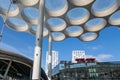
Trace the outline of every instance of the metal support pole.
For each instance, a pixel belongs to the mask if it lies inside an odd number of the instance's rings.
[[[52,37],[50,31],[49,33],[49,50],[48,50],[50,62],[48,68],[48,79],[51,80],[52,80]]]
[[[30,69],[30,80],[32,80],[32,66]]]
[[[13,0],[10,0],[10,4],[8,8],[8,10],[6,14],[4,19],[3,20],[2,28],[0,32],[0,41],[2,41],[3,34],[5,27],[6,20],[8,17],[9,12],[13,2],[11,1]]]
[[[33,67],[32,80],[40,80],[41,76],[41,67],[42,53],[42,43],[43,31],[44,17],[44,5],[45,7],[44,3],[45,5],[44,0],[39,0],[39,11],[38,22],[36,36],[36,44],[34,54],[34,60]]]
[[[3,80],[6,80],[7,75],[9,70],[12,63],[12,60],[10,60],[10,61],[4,74]]]

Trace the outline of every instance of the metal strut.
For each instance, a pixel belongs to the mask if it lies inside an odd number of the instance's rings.
[[[3,32],[4,32],[6,20],[8,16],[11,6],[13,2],[14,1],[10,0],[10,5],[9,5],[7,13],[5,15],[4,21],[2,25],[2,28],[0,34],[0,41],[1,43]]]
[[[34,54],[34,60],[33,67],[32,80],[40,80],[41,76],[41,67],[42,53],[42,42],[43,32],[44,18],[44,0],[39,0],[39,11],[38,22],[36,34],[36,44]]]
[[[52,80],[52,38],[50,30],[49,32],[49,50],[48,50],[50,62],[48,68],[48,79],[51,80]]]

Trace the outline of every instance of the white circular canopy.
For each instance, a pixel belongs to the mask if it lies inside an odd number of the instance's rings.
[[[37,27],[38,26],[32,26],[30,29],[30,33],[33,33],[31,34],[36,35]],[[45,26],[43,29],[43,37],[44,37],[48,36],[49,32],[47,28]]]
[[[23,9],[21,14],[23,18],[25,21],[34,25],[37,25],[38,21],[38,9],[36,8],[30,7],[25,8]],[[33,17],[33,15],[34,15],[34,16]]]
[[[119,5],[118,4],[118,0],[106,0],[102,1],[100,0],[96,0],[93,4],[91,8],[93,14],[98,17],[102,17],[107,16],[111,14],[118,9]]]
[[[92,19],[85,23],[85,27],[84,25],[85,30],[90,31],[94,31],[92,32],[97,31],[98,31],[102,29],[106,26],[106,20],[103,18],[95,18],[93,19]]]
[[[83,32],[84,31],[82,27],[78,26],[71,26],[67,28],[66,27],[65,33],[70,37],[75,37],[80,36]]]
[[[46,21],[48,23],[46,23],[49,30],[54,31],[61,31],[65,29],[66,27],[66,23],[63,19],[59,18],[51,18]]]
[[[79,7],[78,8],[74,8],[68,11],[66,17],[67,17],[67,21],[72,25],[78,25],[82,24],[88,20],[89,18],[89,11],[88,13],[87,9]]]
[[[118,10],[118,11],[111,15],[109,19],[109,23],[112,25],[120,25],[120,10]]]
[[[10,5],[10,3],[12,2],[9,0],[0,0],[0,14],[6,15],[8,11],[9,7],[10,6],[10,8],[9,12],[7,16],[11,17],[16,16],[17,16],[19,12],[19,8],[18,5],[14,4]]]
[[[39,0],[18,0],[25,6],[32,6],[38,3]]]
[[[8,18],[6,22],[8,26],[9,27],[15,30],[20,31],[27,31],[29,27],[28,26],[26,22],[21,19],[17,18]]]
[[[45,0],[45,7],[48,14],[48,15],[56,17],[59,16],[63,15],[67,10],[68,9],[68,5],[67,0]]]
[[[72,37],[81,39],[83,41],[90,41],[95,40],[98,36],[99,32],[107,26],[114,25],[120,25],[120,10],[118,10],[119,8],[120,1],[116,0],[74,0],[45,0],[45,14],[44,18],[45,24],[43,30],[43,35],[44,37],[48,37],[49,32],[51,32],[53,40],[56,41],[61,41],[65,39],[65,38]],[[27,32],[35,35],[35,34],[37,30],[37,24],[39,23],[38,18],[39,13],[38,4],[39,0],[18,0],[16,4],[14,3],[11,4],[11,1],[9,0],[0,0],[0,16],[1,14],[3,18],[6,19],[6,25],[11,28],[17,31]],[[7,15],[7,19],[5,18]],[[9,9],[9,13],[8,11]]]
[[[84,6],[89,4],[95,0],[67,0],[71,2],[71,4],[78,6]]]
[[[93,32],[88,32],[83,34],[80,36],[80,39],[83,41],[91,41],[97,38],[98,34]]]
[[[55,41],[61,41],[65,39],[65,35],[61,32],[52,32],[52,39]]]

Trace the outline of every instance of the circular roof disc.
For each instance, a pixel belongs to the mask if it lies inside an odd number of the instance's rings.
[[[118,2],[117,0],[106,0],[102,1],[100,0],[96,0],[93,4],[91,10],[91,11],[95,16],[100,17],[108,16],[109,15],[116,11],[118,8],[119,7]]]
[[[67,19],[68,22],[73,25],[79,25],[84,23],[89,19],[89,15],[90,15],[87,9],[80,7],[76,7],[78,8],[74,8],[68,11],[66,15]]]
[[[67,0],[70,1],[73,5],[78,6],[84,6],[89,4],[95,0]]]
[[[84,25],[85,30],[90,31],[98,31],[104,28],[107,23],[105,19],[103,18],[96,18],[89,20],[86,24],[85,22],[85,27]]]
[[[21,19],[17,18],[8,18],[6,22],[8,26],[9,27],[17,31],[27,31],[29,28],[26,22]]]
[[[84,31],[82,27],[78,26],[69,26],[71,27],[67,27],[65,31],[66,34],[70,37],[75,37],[80,36],[83,32]]]
[[[48,36],[49,32],[47,28],[45,26],[43,29],[43,37],[44,37]]]
[[[30,29],[30,33],[33,33],[31,34],[36,35],[37,27],[38,26],[32,26]]]
[[[8,17],[10,17],[17,16],[19,12],[19,7],[15,4],[11,4],[10,0],[0,0],[0,14],[6,15],[6,13]],[[10,7],[10,11],[9,8],[9,6]],[[9,13],[8,12],[9,9]],[[10,6],[10,5],[11,5],[12,6]]]
[[[55,41],[61,41],[65,39],[65,35],[61,32],[54,32],[50,33],[52,34],[52,39]]]
[[[19,0],[21,3],[22,4],[25,6],[32,6],[38,3],[40,1],[38,0]]]
[[[47,27],[52,31],[61,31],[65,29],[66,27],[66,23],[63,19],[59,18],[51,18],[47,20]]]
[[[34,35],[36,35],[37,27],[38,26],[33,26],[30,28],[30,32]],[[45,27],[43,27],[43,37],[46,37],[49,33],[47,28]]]
[[[80,36],[80,39],[83,41],[91,41],[96,39],[98,35],[97,33],[92,32],[88,32],[83,34]]]
[[[112,14],[109,19],[109,23],[112,25],[120,25],[120,10],[118,10],[118,11]]]
[[[22,16],[24,20],[32,24],[37,25],[38,21],[38,9],[33,7],[26,7],[28,8],[24,8],[22,11]]]
[[[50,16],[54,16],[55,17],[63,15],[65,12],[66,14],[66,12],[68,9],[68,5],[67,0],[46,0],[46,4],[45,5],[47,12]]]

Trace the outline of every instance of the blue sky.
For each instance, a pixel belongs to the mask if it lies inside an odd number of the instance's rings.
[[[53,50],[55,50],[59,52],[59,60],[71,60],[71,56],[72,50],[85,50],[87,56],[89,57],[93,57],[97,58],[98,61],[120,61],[120,32],[120,28],[115,26],[110,26],[100,31],[99,36],[96,40],[89,42],[84,42],[79,40],[79,39],[74,38],[70,38],[63,40],[65,41],[57,42],[53,42]],[[15,52],[23,55],[32,59],[33,59],[34,52],[35,40],[35,36],[32,35],[24,32],[17,32],[8,28],[9,27],[5,27],[5,32],[4,30],[2,42],[0,42],[0,48]],[[43,38],[43,41],[42,64],[43,69],[45,66],[45,59],[46,51],[48,51],[48,40],[47,38]],[[1,18],[0,21],[0,31],[3,23]]]

